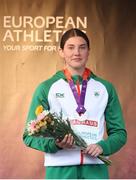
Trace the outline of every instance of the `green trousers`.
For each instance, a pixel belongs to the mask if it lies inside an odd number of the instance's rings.
[[[70,166],[52,167],[46,167],[46,172],[45,179],[109,179],[108,168],[105,164],[100,164],[102,165],[97,164],[99,165],[80,165]]]

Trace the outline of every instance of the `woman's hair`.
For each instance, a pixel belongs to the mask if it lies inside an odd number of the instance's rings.
[[[87,43],[88,48],[90,48],[90,44],[89,40],[87,36],[84,32],[79,29],[75,28],[71,28],[73,29],[70,29],[63,34],[61,38],[60,44],[60,48],[63,49],[64,49],[64,46],[67,40],[72,37],[77,37],[78,36],[83,38]]]

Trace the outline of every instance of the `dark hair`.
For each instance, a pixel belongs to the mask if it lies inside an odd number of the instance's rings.
[[[89,40],[87,36],[84,32],[79,29],[75,28],[71,28],[73,29],[70,29],[63,34],[61,38],[60,44],[60,48],[63,49],[64,49],[64,46],[66,42],[69,38],[79,36],[83,38],[87,43],[88,48],[90,48],[90,44]]]

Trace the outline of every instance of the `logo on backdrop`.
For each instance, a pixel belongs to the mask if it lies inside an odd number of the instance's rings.
[[[46,51],[51,52],[56,51],[59,43],[59,40],[63,33],[69,28],[79,28],[85,32],[86,32],[87,24],[87,17],[82,17],[76,16],[78,17],[72,17],[70,16],[66,18],[62,16],[45,16],[47,17],[39,16],[34,17],[30,16],[4,16],[3,19],[3,29],[4,31],[2,39],[3,45],[3,50],[6,51]]]

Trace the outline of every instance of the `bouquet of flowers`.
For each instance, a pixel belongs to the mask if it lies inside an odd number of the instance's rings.
[[[28,124],[26,129],[26,133],[29,135],[34,136],[39,136],[51,138],[62,140],[66,134],[70,134],[72,135],[74,139],[75,145],[81,148],[81,150],[84,150],[87,146],[86,142],[79,136],[77,135],[76,134],[71,127],[70,123],[68,119],[64,120],[62,118],[62,111],[59,116],[56,114],[55,113],[51,114],[50,112],[43,109],[43,106],[38,106],[35,112],[35,113],[37,117],[35,120],[31,120]],[[99,155],[98,158],[108,165],[111,165],[111,161],[102,155]]]

